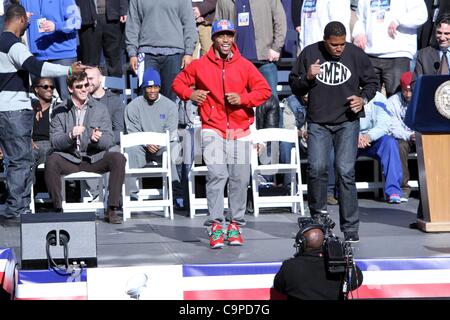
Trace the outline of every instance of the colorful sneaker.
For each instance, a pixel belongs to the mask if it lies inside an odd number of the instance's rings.
[[[214,223],[212,226],[210,236],[210,246],[212,249],[216,249],[221,248],[224,246],[224,234],[222,228],[222,226],[218,223]]]
[[[389,196],[388,202],[392,204],[400,204],[401,202],[401,198],[399,194],[393,194]]]
[[[229,224],[227,232],[227,237],[228,245],[233,246],[242,246],[243,244],[243,240],[240,228],[239,227],[236,223],[233,222]]]

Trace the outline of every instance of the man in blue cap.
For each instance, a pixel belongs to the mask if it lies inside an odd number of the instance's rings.
[[[136,98],[129,103],[125,109],[125,124],[127,133],[142,132],[158,132],[162,133],[169,129],[171,143],[177,143],[178,139],[177,128],[178,130],[178,107],[174,102],[160,93],[161,85],[161,81],[160,74],[155,70],[150,68],[145,70],[142,83],[143,95]],[[159,162],[162,154],[162,151],[158,145],[149,144],[145,146],[135,147],[130,150],[130,156],[129,163],[131,168],[141,168],[154,161]],[[127,179],[127,190],[131,193],[137,193],[138,191],[135,183],[135,179]],[[179,180],[175,169],[172,165],[173,180]]]

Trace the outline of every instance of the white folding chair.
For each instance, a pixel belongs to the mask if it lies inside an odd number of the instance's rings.
[[[188,175],[188,190],[189,194],[190,216],[191,219],[198,215],[206,215],[206,212],[202,214],[196,214],[196,210],[203,210],[207,209],[207,201],[206,197],[197,197],[196,192],[196,186],[195,181],[196,177],[202,176],[206,176],[208,171],[206,164],[199,164],[202,160],[201,137],[201,127],[195,129],[194,136],[194,161],[192,161],[190,169]],[[228,199],[226,196],[224,199],[224,208],[227,209],[228,207]]]
[[[293,213],[301,212],[301,215],[304,215],[302,185],[298,136],[297,129],[270,128],[252,131],[251,139],[254,146],[251,152],[251,163],[252,185],[254,212],[256,218],[259,214],[260,208],[265,207],[291,207]],[[278,196],[260,196],[259,192],[260,182],[259,175],[274,175],[280,173],[291,174],[290,185],[290,194]],[[272,159],[278,159],[277,152],[278,142],[288,142],[293,144],[291,155],[290,163],[283,164],[276,160],[268,164],[260,164],[258,153],[255,144],[266,144],[271,141]]]
[[[103,181],[103,175],[97,173],[82,171],[70,174],[61,176],[62,208],[63,212],[95,212],[98,210],[104,210],[105,208],[104,198]],[[66,181],[81,181],[83,180],[97,180],[99,184],[99,200],[94,202],[85,201],[82,198],[81,202],[66,202],[66,189],[65,187]]]
[[[125,170],[125,179],[132,177],[137,178],[139,182],[139,188],[138,199],[131,200],[130,195],[126,194],[125,182],[122,187],[123,205],[123,220],[130,218],[132,211],[164,211],[164,216],[174,220],[173,211],[173,202],[172,181],[170,143],[170,135],[168,130],[164,133],[150,132],[141,132],[126,134],[120,133],[120,141],[121,151],[127,159]],[[129,155],[126,149],[131,147],[151,144],[158,145],[162,147],[166,147],[162,155],[162,163],[158,166],[154,167],[134,168],[129,168]],[[162,188],[155,193],[153,189],[142,189],[142,178],[147,178],[149,177],[158,177],[162,178]]]

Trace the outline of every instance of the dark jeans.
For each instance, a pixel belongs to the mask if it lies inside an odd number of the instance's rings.
[[[277,89],[278,79],[277,66],[273,63],[268,63],[264,64],[255,64],[258,69],[268,83],[272,91],[273,96],[277,98],[278,100]]]
[[[181,70],[181,66],[183,54],[178,54],[166,56],[160,55],[145,54],[145,69],[152,68],[156,70],[160,73],[161,79],[161,94],[175,102],[177,97],[174,91],[172,91],[171,87],[174,80],[177,75]]]
[[[29,211],[32,177],[31,172],[33,164],[33,159],[31,141],[31,135],[32,131],[34,114],[32,110],[24,109],[17,111],[8,111],[0,112],[0,146],[4,153],[4,157],[8,159],[8,164],[6,172],[6,181],[8,190],[8,194],[4,216],[9,217],[14,217]]]
[[[45,181],[55,209],[62,209],[61,186],[61,175],[66,175],[77,172],[83,171],[104,174],[102,173],[110,172],[108,188],[109,195],[108,200],[108,206],[120,207],[120,203],[122,186],[124,181],[126,159],[120,152],[106,152],[101,160],[94,163],[90,163],[83,161],[79,164],[74,163],[62,157],[61,155],[54,153],[48,157],[45,166]]]
[[[78,49],[78,55],[80,60],[85,64],[99,66],[102,50],[104,55],[107,69],[107,75],[112,76],[121,77],[123,73],[122,66],[122,45],[121,47],[124,29],[124,25],[119,20],[107,21],[104,16],[99,16],[97,22],[96,26],[92,25],[83,25],[79,32],[80,45]]]
[[[335,165],[335,155],[334,148],[332,148],[332,149],[329,156],[328,169],[328,176],[327,195],[330,196],[337,197],[336,182]]]
[[[344,232],[353,232],[358,231],[359,219],[357,194],[355,182],[355,165],[357,153],[357,145],[359,133],[359,120],[334,125],[323,125],[315,123],[309,123],[308,130],[308,203],[311,215],[314,216],[327,209],[327,190],[328,178],[329,156],[333,145],[335,152],[335,164],[337,179],[340,221],[340,229]]]
[[[381,91],[381,87],[384,82],[385,86],[387,98],[394,94],[397,90],[400,84],[400,78],[402,73],[406,72],[410,70],[410,59],[405,57],[393,58],[380,58],[369,56],[375,72],[379,81],[379,91]]]
[[[402,191],[406,197],[409,197],[411,190],[408,184],[410,177],[408,163],[408,157],[409,153],[416,149],[415,148],[415,143],[411,141],[406,141],[401,139],[397,139],[400,157],[402,169],[403,177],[401,184]]]
[[[37,183],[36,182],[36,173],[37,167],[41,164],[46,162],[47,158],[53,151],[51,144],[49,140],[43,140],[41,141],[35,141],[35,144],[39,147],[32,150],[33,154],[34,163],[33,168],[33,184]]]

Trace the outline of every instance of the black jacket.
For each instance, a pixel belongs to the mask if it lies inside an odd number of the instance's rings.
[[[304,48],[293,67],[289,77],[289,82],[293,93],[297,96],[302,96],[308,93],[308,104],[307,121],[322,124],[338,124],[348,121],[353,121],[365,116],[363,110],[356,114],[350,110],[347,98],[353,95],[359,96],[365,98],[369,101],[374,97],[379,85],[373,67],[369,58],[365,52],[351,43],[347,42],[344,51],[339,59],[334,59],[328,52],[325,47],[324,41],[319,41]],[[307,80],[307,73],[310,66],[315,63],[319,58],[321,66],[321,74],[311,81]]]
[[[262,105],[256,108],[256,129],[273,128],[279,128],[279,116],[280,110],[278,101],[272,94],[271,97]]]
[[[76,0],[76,3],[79,7],[82,20],[82,25],[91,25],[96,23],[97,19],[97,13],[96,11],[95,0]],[[128,12],[129,0],[106,0],[106,12],[107,20],[119,20],[120,16],[127,15]]]
[[[274,288],[279,292],[285,295],[290,299],[311,300],[338,300],[343,298],[342,291],[343,273],[329,273],[326,269],[324,258],[317,253],[304,253],[293,258],[284,261],[280,269],[274,279]],[[355,289],[361,285],[363,280],[363,276],[360,269],[356,266],[357,277],[354,276],[351,287]]]

